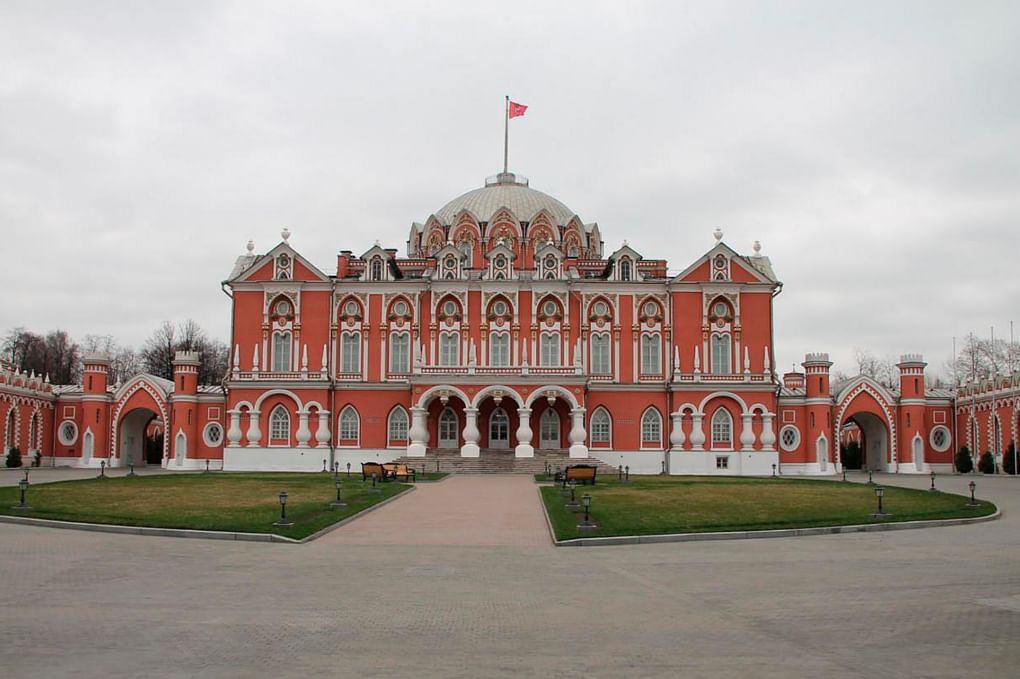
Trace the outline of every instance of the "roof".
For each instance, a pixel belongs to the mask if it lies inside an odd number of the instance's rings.
[[[560,201],[542,192],[529,188],[527,178],[511,173],[506,173],[487,180],[484,187],[467,192],[449,202],[434,214],[444,224],[450,225],[463,210],[468,210],[479,222],[488,222],[500,208],[508,208],[518,220],[530,222],[535,215],[543,209],[549,212],[558,225],[566,224],[576,214]]]

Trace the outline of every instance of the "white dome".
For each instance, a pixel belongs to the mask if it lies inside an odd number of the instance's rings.
[[[487,179],[484,187],[470,191],[452,200],[434,214],[445,225],[450,225],[462,210],[468,210],[479,222],[489,222],[494,214],[501,208],[508,208],[519,221],[530,222],[537,213],[544,209],[550,213],[557,225],[564,225],[576,214],[560,201],[542,192],[529,188],[527,178],[511,173],[503,173]]]

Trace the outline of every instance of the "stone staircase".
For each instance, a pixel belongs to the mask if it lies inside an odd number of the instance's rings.
[[[562,468],[570,464],[588,464],[597,465],[599,474],[616,474],[616,468],[606,464],[596,458],[578,459],[570,459],[567,450],[536,450],[534,458],[515,458],[513,450],[501,450],[483,449],[477,458],[461,457],[459,451],[429,449],[425,457],[402,457],[395,461],[407,464],[420,472],[423,464],[428,472],[438,471],[471,474],[495,474],[499,473],[530,474],[537,474],[545,472],[547,463],[553,468],[558,466]]]

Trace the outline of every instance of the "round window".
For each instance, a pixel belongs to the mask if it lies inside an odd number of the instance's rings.
[[[657,305],[653,302],[647,302],[644,307],[644,311],[646,316],[655,316],[658,311]]]
[[[495,259],[494,263],[495,267],[500,268],[504,268],[506,265],[506,259],[501,256]]]
[[[552,316],[556,315],[557,311],[557,305],[551,301],[547,301],[543,307],[544,314],[547,316]]]
[[[291,310],[291,306],[289,301],[283,300],[278,302],[276,308],[277,314],[281,315],[285,315],[289,314]]]
[[[451,316],[455,315],[457,310],[456,304],[452,301],[448,301],[444,303],[443,309],[445,314]]]
[[[288,268],[290,265],[290,258],[285,254],[283,254],[278,257],[277,263],[279,268]]]
[[[496,301],[493,306],[493,311],[496,315],[501,316],[507,313],[507,306],[505,302],[501,301]]]
[[[359,308],[357,303],[353,301],[348,301],[345,307],[346,314],[352,316],[357,315]]]
[[[78,434],[78,429],[76,424],[72,421],[63,421],[58,430],[58,438],[61,444],[66,445],[72,445],[76,442]]]
[[[552,269],[556,268],[557,263],[554,257],[550,256],[545,260],[545,264],[546,268]]]
[[[209,447],[217,447],[222,443],[223,437],[223,427],[218,423],[213,422],[207,425],[203,433],[203,437],[205,444]]]
[[[599,316],[606,316],[608,313],[608,306],[606,302],[602,301],[597,301],[594,306],[594,313]]]
[[[404,316],[407,312],[407,305],[404,301],[399,301],[394,304],[393,309],[393,313],[398,316]]]
[[[716,316],[723,317],[726,315],[727,309],[726,305],[721,302],[714,304],[714,313]]]
[[[787,452],[792,452],[799,446],[800,440],[800,434],[798,429],[791,425],[787,425],[780,431],[780,445],[783,450]]]
[[[950,447],[951,437],[949,430],[944,426],[939,425],[933,428],[930,435],[930,444],[936,452],[944,452]]]
[[[715,267],[719,269],[725,268],[726,264],[726,259],[724,255],[721,254],[716,256],[715,260]]]
[[[445,265],[448,269],[452,269],[456,268],[456,259],[452,256],[445,259]]]

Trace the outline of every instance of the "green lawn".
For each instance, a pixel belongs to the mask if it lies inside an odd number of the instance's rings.
[[[336,494],[333,475],[323,473],[200,473],[79,480],[29,486],[26,501],[34,510],[22,512],[9,509],[19,501],[18,487],[0,488],[0,513],[38,518],[96,523],[275,534],[300,539],[410,488],[407,484],[389,482],[379,485],[380,493],[371,493],[371,481],[363,482],[359,473],[348,478],[341,472],[342,498],[349,506],[331,510],[329,506]],[[288,490],[287,516],[295,525],[289,528],[278,528],[272,525],[280,516],[279,492]]]
[[[583,515],[564,508],[569,499],[561,497],[559,487],[542,487],[541,493],[558,539],[589,537],[794,528],[982,516],[994,513],[996,507],[988,501],[975,508],[965,507],[968,497],[886,486],[883,507],[891,516],[884,520],[872,518],[878,504],[873,487],[861,484],[801,479],[774,479],[719,477],[663,477],[633,476],[629,485],[619,483],[615,477],[600,477],[597,486],[577,486],[577,501],[586,492],[592,495],[591,518],[600,528],[581,532],[575,527]]]

